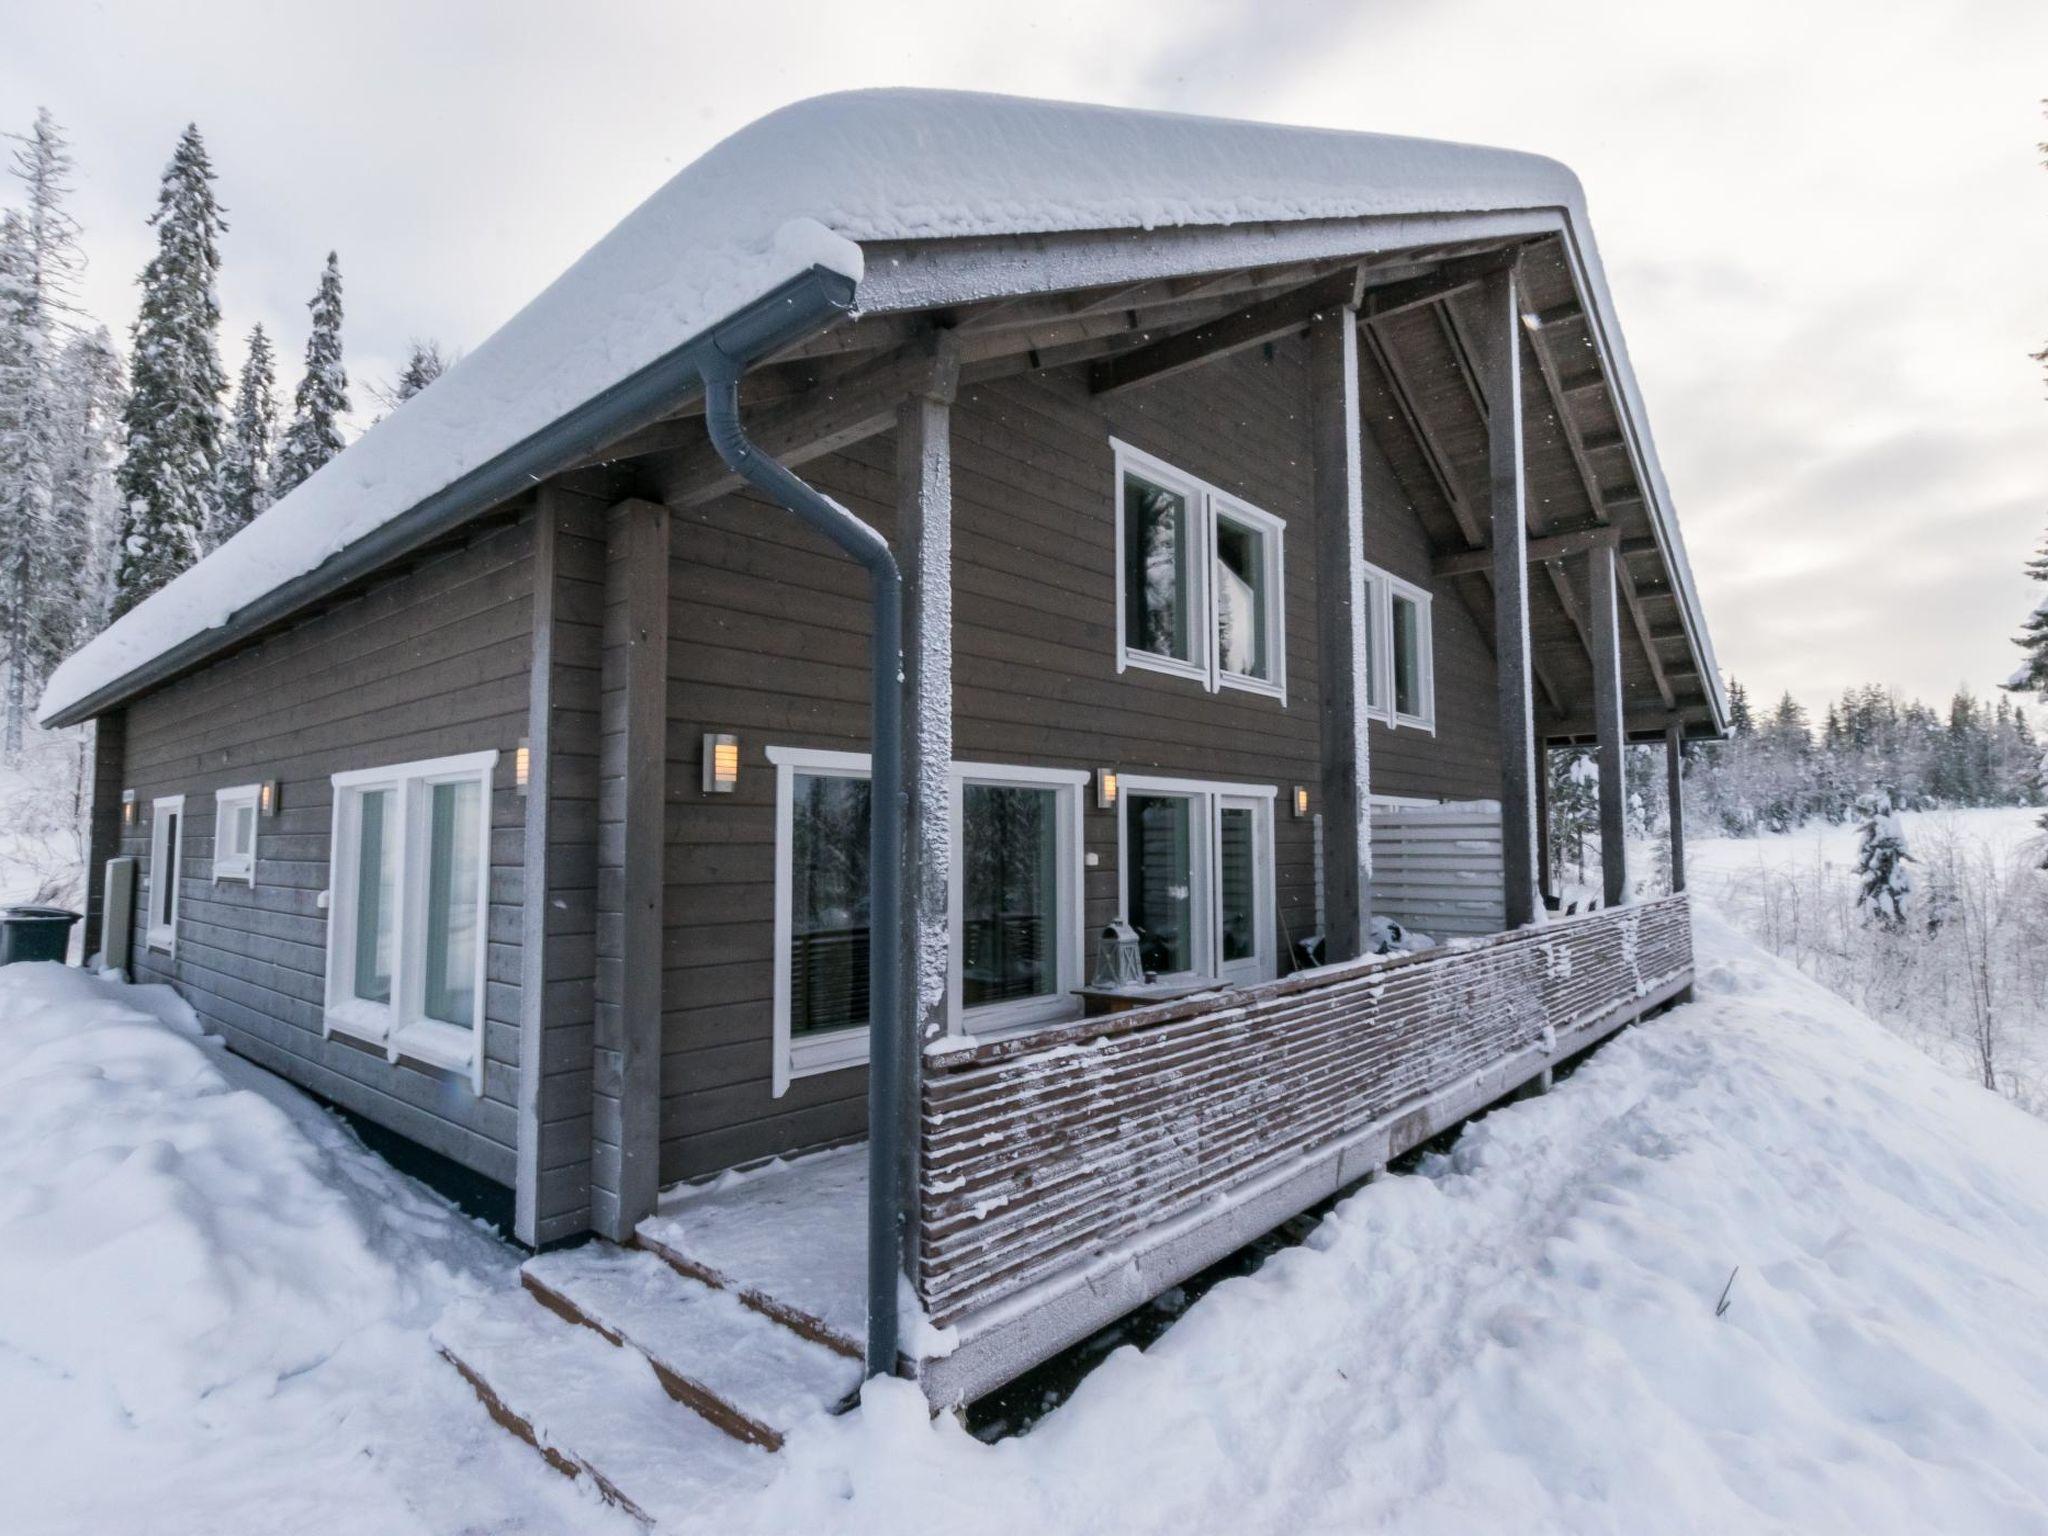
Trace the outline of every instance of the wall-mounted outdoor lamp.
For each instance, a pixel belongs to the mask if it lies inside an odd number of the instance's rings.
[[[258,804],[260,816],[267,819],[277,815],[281,805],[279,781],[274,779],[261,782],[258,788]]]
[[[1095,775],[1096,805],[1098,809],[1107,810],[1115,809],[1118,803],[1120,790],[1119,774],[1115,769],[1104,767],[1097,770]]]
[[[740,753],[737,737],[729,733],[706,733],[703,738],[702,769],[702,788],[704,793],[732,793],[736,787],[740,765]]]
[[[125,827],[133,827],[135,823],[137,798],[135,789],[127,789],[122,792],[122,822]]]
[[[1309,789],[1304,785],[1294,785],[1292,791],[1292,817],[1298,820],[1307,818],[1310,810]]]
[[[526,795],[529,790],[531,759],[529,738],[522,737],[518,740],[514,755],[514,765],[515,787],[519,794]]]

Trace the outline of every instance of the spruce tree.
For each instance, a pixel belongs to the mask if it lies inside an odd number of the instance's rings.
[[[187,125],[164,175],[153,224],[159,247],[140,277],[142,299],[132,335],[131,388],[126,413],[126,451],[118,477],[124,501],[121,557],[115,574],[114,613],[125,612],[191,564],[198,553],[219,471],[225,379],[217,347],[219,237],[227,228],[212,190],[213,174],[197,125]]]
[[[120,522],[120,498],[115,479],[126,390],[122,364],[111,337],[102,327],[72,337],[58,357],[55,378],[57,460],[53,480],[53,579],[45,585],[44,672],[88,639],[106,622]]]
[[[0,239],[0,417],[0,595],[7,655],[4,746],[10,759],[22,750],[30,690],[39,686],[44,670],[45,607],[62,596],[50,586],[49,551],[58,531],[54,526],[56,461],[55,368],[62,337],[76,311],[75,282],[84,264],[77,226],[65,207],[71,188],[71,160],[64,139],[47,110],[41,110],[28,134],[16,135],[11,172],[23,185],[23,207],[9,214]]]
[[[341,344],[342,296],[337,256],[330,252],[314,298],[309,303],[313,322],[306,349],[306,371],[295,393],[293,417],[278,451],[272,486],[273,497],[280,500],[344,449],[340,420],[350,410]]]
[[[1727,690],[1729,714],[1729,723],[1732,735],[1744,738],[1754,733],[1755,723],[1746,690],[1739,681],[1731,677],[1728,681]]]
[[[271,504],[271,463],[276,436],[275,364],[268,337],[260,323],[252,328],[247,341],[247,354],[240,373],[222,464],[213,522],[208,531],[208,548],[216,547],[244,527]]]
[[[404,402],[422,391],[446,371],[450,360],[445,357],[437,341],[429,340],[411,342],[408,360],[392,392],[394,405]]]
[[[1904,833],[1887,794],[1880,792],[1863,797],[1861,808],[1865,816],[1859,830],[1859,851],[1856,871],[1859,881],[1858,910],[1890,932],[1902,928],[1914,885],[1908,865],[1914,861],[1906,846]]]

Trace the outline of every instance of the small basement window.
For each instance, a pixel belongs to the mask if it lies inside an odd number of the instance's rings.
[[[1376,567],[1366,567],[1368,714],[1391,725],[1434,731],[1435,719],[1431,593]]]
[[[260,787],[254,784],[217,790],[214,847],[213,876],[214,882],[233,881],[254,885],[254,876]]]
[[[1283,522],[1124,443],[1112,440],[1117,466],[1116,506],[1119,596],[1118,671],[1134,667],[1186,677],[1210,689],[1243,688],[1285,699],[1283,604]]]
[[[150,949],[172,954],[175,950],[184,814],[184,795],[155,798],[153,802],[149,889],[146,913],[146,943]]]
[[[403,1056],[468,1075],[480,1092],[482,1076],[491,781],[498,753],[486,752],[335,775],[325,1031],[381,1045],[394,1063]]]

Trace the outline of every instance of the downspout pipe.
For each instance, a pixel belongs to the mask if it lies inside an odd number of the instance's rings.
[[[885,537],[762,451],[746,437],[739,413],[739,381],[749,359],[719,347],[707,364],[704,376],[707,435],[722,460],[741,479],[837,546],[868,572],[873,614],[871,649],[871,761],[868,1156],[866,1375],[894,1374],[899,1354],[898,1295],[907,1245],[901,1152],[910,1031],[900,1003],[901,879],[904,853],[904,798],[902,780],[902,578]]]

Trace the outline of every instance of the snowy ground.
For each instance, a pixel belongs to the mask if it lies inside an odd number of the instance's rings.
[[[1343,1204],[1308,1243],[1214,1289],[1148,1352],[1119,1351],[1028,1436],[986,1447],[891,1383],[858,1414],[811,1428],[785,1452],[779,1481],[745,1508],[705,1511],[707,1531],[1269,1531],[2048,1532],[2048,1127],[1952,1076],[1705,913],[1699,921],[1700,1001],[1619,1038],[1550,1096],[1494,1112],[1416,1174],[1385,1179]],[[298,1096],[181,1032],[162,992],[109,990],[51,967],[0,971],[0,1463],[12,1530],[327,1531],[342,1510],[350,1532],[620,1529],[622,1524],[496,1430],[424,1344],[424,1322],[452,1298],[507,1280],[510,1254],[379,1164]]]
[[[1836,826],[1818,820],[1792,832],[1743,839],[1709,838],[1690,842],[1687,848],[1688,881],[1695,891],[1726,907],[1739,911],[1759,871],[1782,873],[1817,865],[1850,878],[1858,850],[1858,824],[1852,821]],[[1899,812],[1908,847],[1924,847],[1942,832],[1983,839],[2005,848],[2041,837],[2039,808],[1972,809]]]

